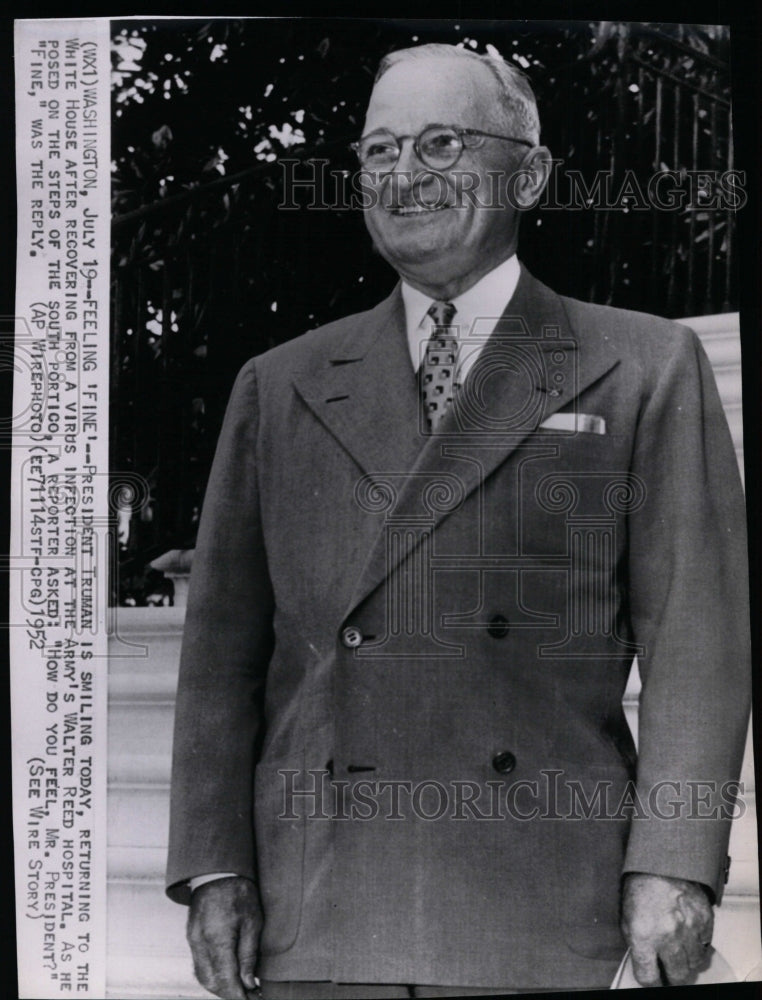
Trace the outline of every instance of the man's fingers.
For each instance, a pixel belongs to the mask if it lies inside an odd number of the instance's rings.
[[[663,985],[659,963],[668,982],[677,984],[686,982],[695,970],[702,968],[707,960],[707,947],[711,940],[714,919],[711,901],[702,885],[688,880],[630,872],[625,880],[622,910],[622,929],[631,948],[635,975],[643,987]]]
[[[678,899],[679,907],[685,918],[685,926],[696,934],[702,942],[711,943],[713,933],[714,915],[713,910],[703,894],[689,896],[684,892]]]
[[[703,892],[682,892],[678,900],[679,909],[685,919],[681,929],[680,940],[684,947],[691,970],[699,969],[707,964],[709,956],[708,947],[712,940],[714,917],[712,908]]]
[[[195,945],[191,940],[191,947],[194,959],[194,970],[197,978],[201,985],[215,995],[226,1000],[247,1000],[245,990],[238,973],[238,963],[234,943],[230,940],[225,942],[208,940]]]
[[[246,990],[255,988],[254,978],[259,930],[261,926],[261,912],[257,890],[251,881],[242,877],[233,876],[222,878],[206,883],[194,890],[191,899],[187,934],[194,960],[194,969],[197,979],[207,990],[226,1000],[247,1000]]]
[[[683,943],[689,966],[692,971],[700,969],[707,964],[709,956],[709,948],[700,940],[698,935],[692,934],[690,935],[685,935]]]
[[[642,986],[661,986],[662,982],[655,949],[648,945],[639,946],[631,945],[631,953],[634,976]]]
[[[690,976],[691,971],[686,951],[682,944],[676,941],[672,941],[659,950],[659,955],[667,978],[670,984],[677,984],[684,983]]]
[[[707,964],[709,956],[709,945],[711,941],[712,931],[711,922],[708,927],[704,921],[697,921],[692,924],[686,924],[683,928],[680,937],[680,942],[684,948],[689,966],[693,970],[699,969]]]
[[[246,920],[242,923],[239,937],[237,951],[240,978],[245,988],[249,990],[254,990],[257,984],[255,974],[255,969],[257,960],[259,929],[256,923],[251,920]]]
[[[223,991],[216,990],[217,995],[232,1000],[246,1000],[246,992],[240,976],[238,959],[237,944],[234,938],[226,936],[212,939],[213,961],[216,981]]]
[[[226,1000],[247,1000],[245,990],[239,975],[236,940],[228,930],[205,922],[191,919],[188,925],[188,940],[191,947],[194,964],[194,972],[201,985],[215,995]]]

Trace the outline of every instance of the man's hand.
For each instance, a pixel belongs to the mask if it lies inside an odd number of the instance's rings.
[[[256,989],[255,974],[259,936],[262,926],[262,914],[257,888],[250,879],[235,876],[218,879],[201,885],[192,894],[187,926],[187,936],[193,956],[195,974],[201,985],[217,996],[229,1000],[247,1000],[247,992]]]
[[[631,872],[625,878],[622,915],[622,930],[631,950],[634,975],[643,987],[663,985],[658,962],[660,961],[669,983],[675,985],[685,982],[692,973],[706,964],[713,931],[713,911],[706,892],[700,884],[680,879]]]

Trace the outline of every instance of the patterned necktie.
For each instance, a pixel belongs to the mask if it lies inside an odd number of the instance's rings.
[[[457,308],[450,302],[437,301],[432,304],[427,313],[434,321],[434,328],[427,344],[419,373],[421,394],[427,426],[430,431],[436,430],[452,401],[455,383],[454,379],[457,361],[458,343],[456,332],[451,324]]]

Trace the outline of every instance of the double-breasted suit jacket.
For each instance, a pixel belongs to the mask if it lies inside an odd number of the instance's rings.
[[[208,487],[192,575],[177,703],[168,893],[186,903],[190,876],[230,870],[257,882],[263,907],[259,975],[269,978],[522,987],[606,986],[624,949],[619,929],[620,880],[630,870],[699,880],[721,897],[733,795],[747,724],[749,676],[743,503],[734,453],[710,368],[694,333],[669,321],[561,298],[523,271],[516,292],[437,434],[424,434],[399,289],[371,311],[332,323],[248,362],[234,387]],[[638,757],[620,702],[635,653],[643,680]]]

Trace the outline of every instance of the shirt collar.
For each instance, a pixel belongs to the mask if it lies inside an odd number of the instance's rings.
[[[459,296],[451,300],[457,311],[454,320],[459,329],[461,337],[466,337],[476,319],[487,318],[490,326],[472,330],[481,339],[490,333],[512,297],[520,276],[520,266],[515,253],[485,275],[475,284]],[[414,368],[418,366],[421,355],[421,342],[429,338],[431,331],[431,321],[427,314],[434,299],[402,281],[401,290],[405,312],[408,344]]]

